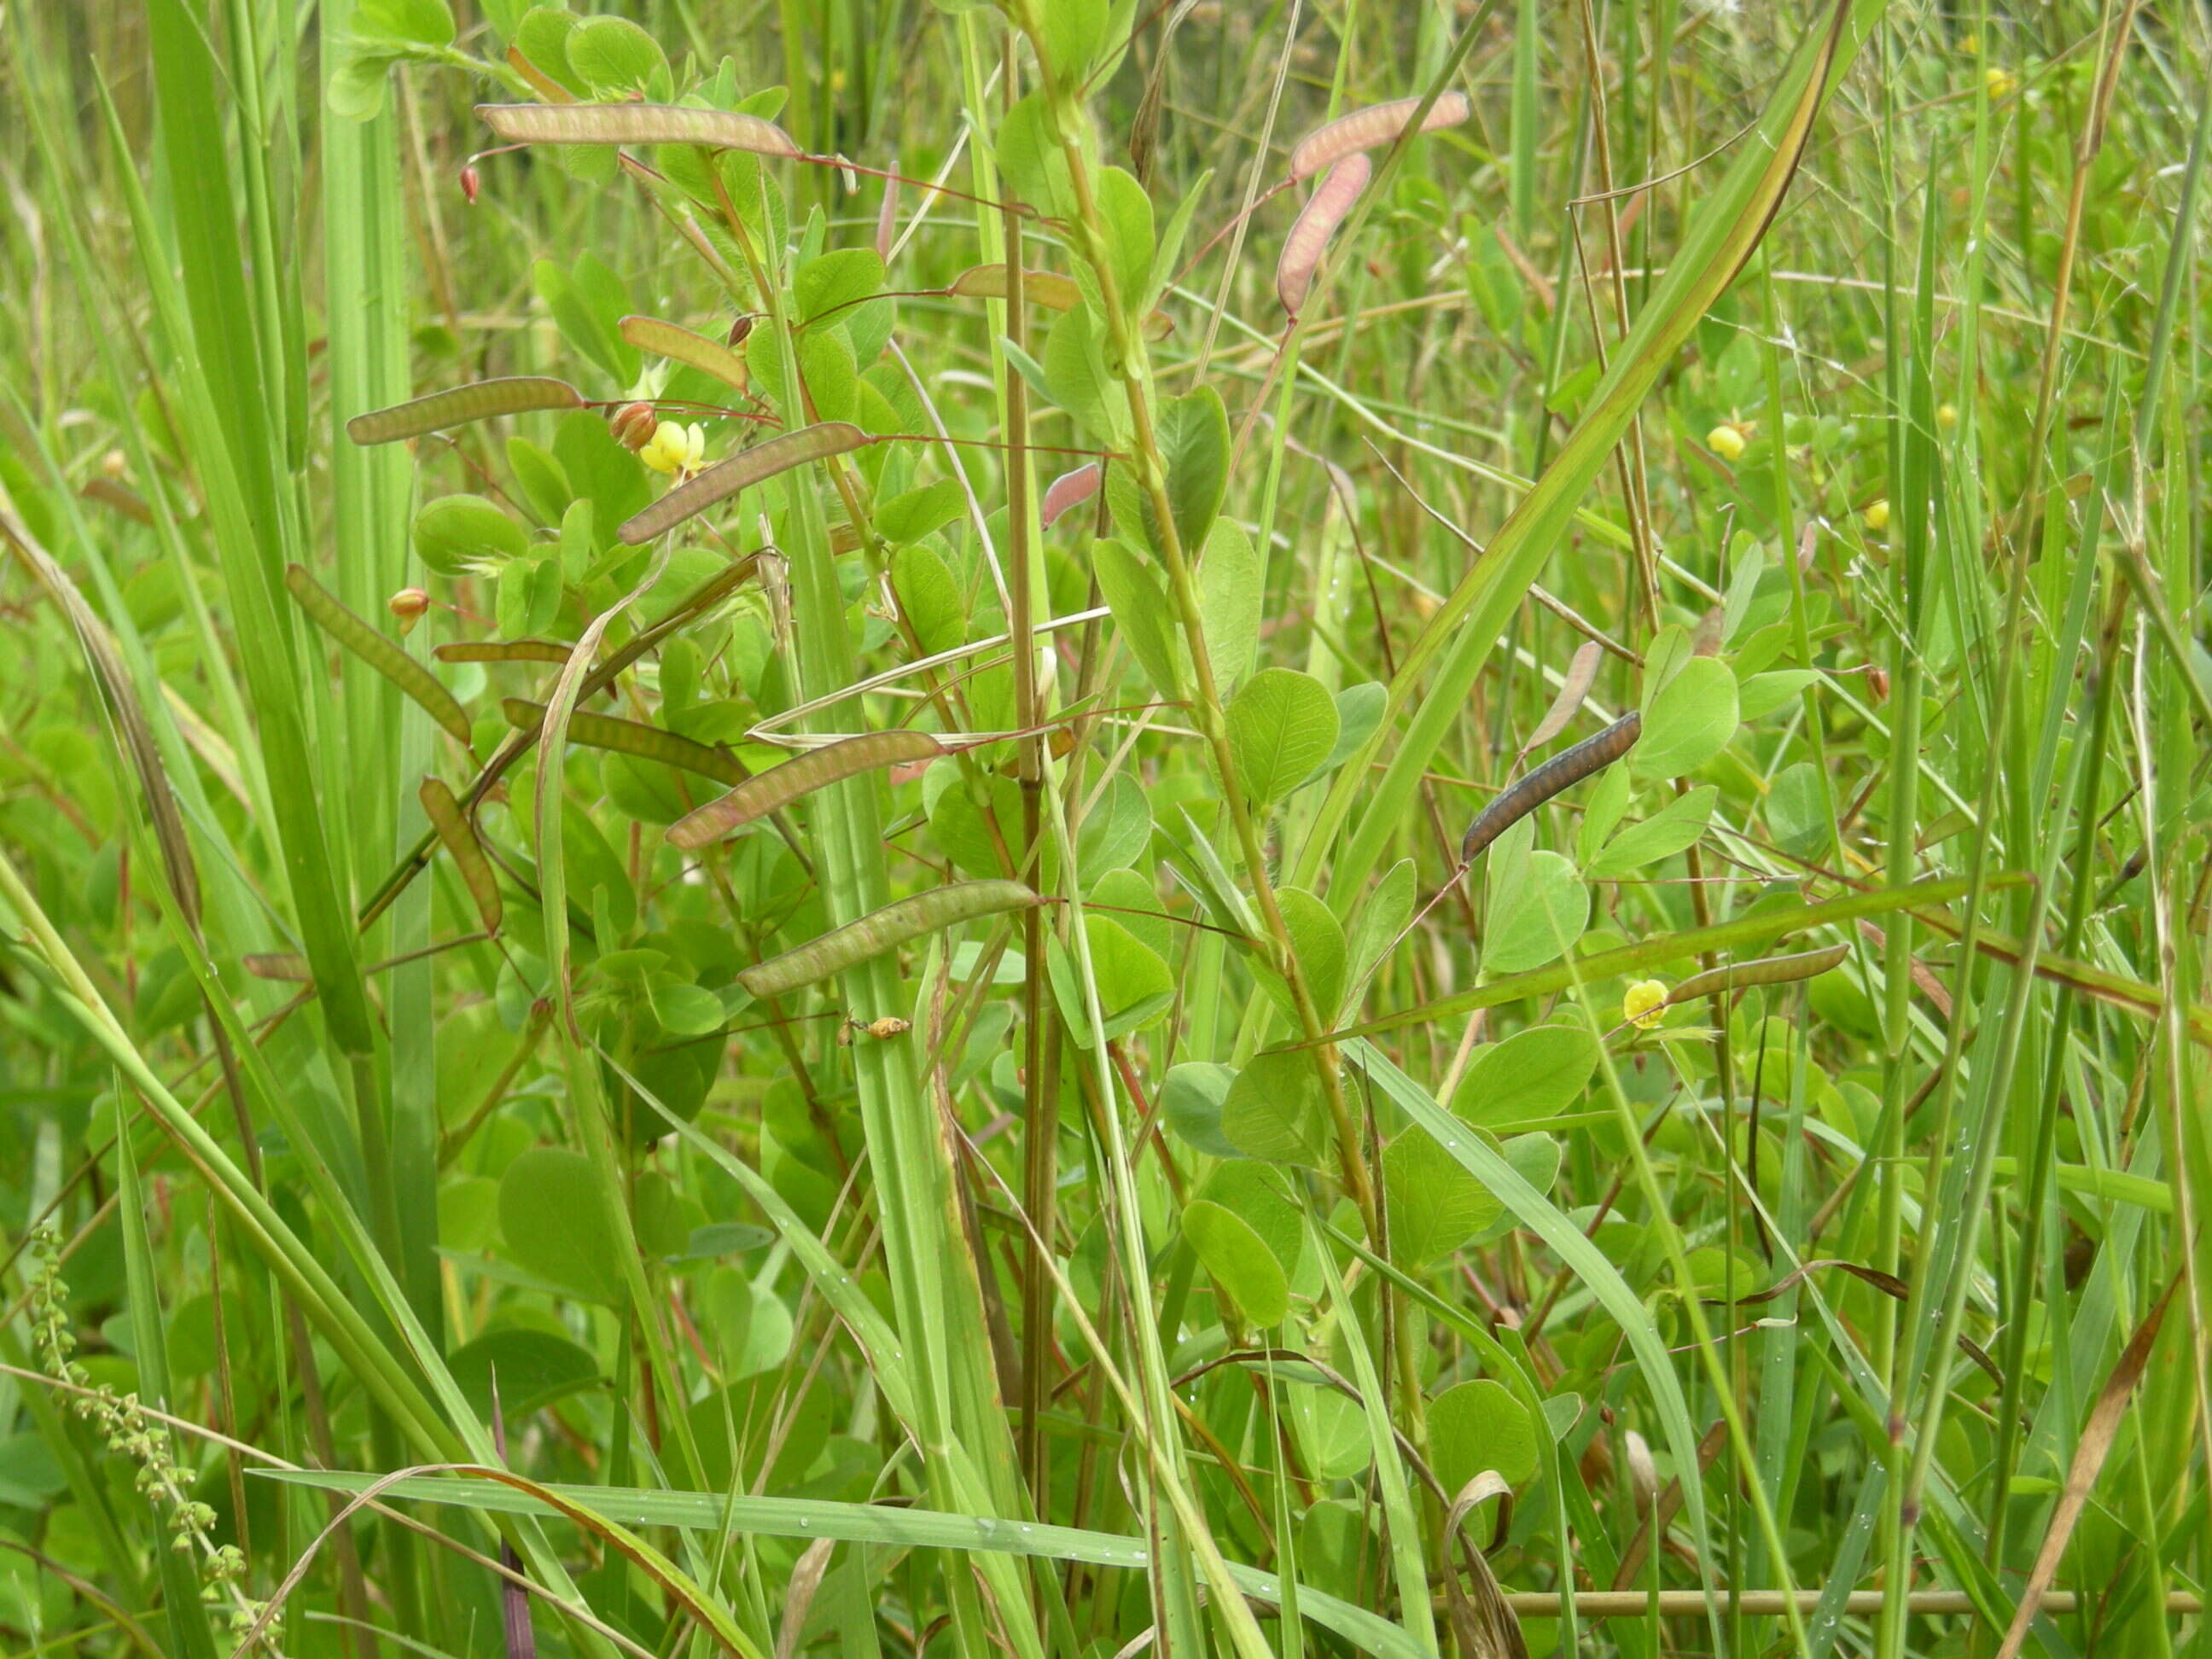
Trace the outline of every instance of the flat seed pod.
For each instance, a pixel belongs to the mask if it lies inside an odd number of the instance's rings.
[[[1752,987],[1799,981],[1815,977],[1837,967],[1849,954],[1850,945],[1840,944],[1821,949],[1737,963],[1692,975],[1676,984],[1668,994],[1667,1006],[1677,1006],[1705,997]]]
[[[348,435],[358,445],[379,445],[503,415],[547,410],[572,410],[584,407],[586,401],[575,386],[551,377],[521,376],[488,380],[439,392],[408,402],[354,416],[347,424]]]
[[[573,652],[574,646],[542,639],[505,641],[451,641],[434,647],[433,655],[443,662],[501,662],[520,661],[566,664]]]
[[[568,738],[585,746],[630,754],[709,778],[726,786],[741,785],[750,774],[730,753],[646,723],[579,711],[570,714]],[[514,727],[527,732],[542,725],[544,704],[510,697],[502,701],[502,711]]]
[[[1278,297],[1286,312],[1295,316],[1302,307],[1327,245],[1371,178],[1371,166],[1364,154],[1353,153],[1335,164],[1301,210],[1287,237],[1279,260],[1277,280]]]
[[[737,149],[771,156],[797,158],[804,154],[790,136],[771,123],[750,115],[694,107],[639,103],[579,104],[478,105],[476,112],[501,139],[518,143],[619,145],[673,143]]]
[[[468,819],[449,787],[441,778],[425,776],[417,792],[419,799],[439,838],[452,857],[471,894],[487,933],[498,933],[503,915],[503,902],[495,874]]]
[[[1643,729],[1641,712],[1632,712],[1595,735],[1553,757],[1494,798],[1471,824],[1460,849],[1462,867],[1469,863],[1516,822],[1565,788],[1620,759],[1635,744]]]
[[[471,740],[470,723],[456,698],[423,665],[339,601],[297,563],[287,567],[286,586],[313,621],[341,645],[394,684],[465,747]]]
[[[776,997],[829,977],[856,963],[880,955],[916,938],[962,922],[1032,907],[1042,902],[1026,884],[996,878],[950,884],[895,902],[799,947],[738,973],[738,981],[757,998]]]
[[[1022,275],[1024,300],[1056,312],[1069,312],[1080,303],[1081,292],[1073,279],[1057,273],[1024,269]],[[948,289],[953,295],[1005,300],[1010,296],[1009,268],[1001,263],[973,267],[957,276]]]
[[[848,422],[830,422],[805,428],[763,442],[702,471],[624,523],[617,532],[620,540],[629,545],[640,545],[751,484],[796,466],[855,448],[868,441],[860,428]]]
[[[1043,494],[1041,507],[1042,523],[1049,527],[1067,510],[1095,496],[1100,486],[1102,468],[1094,461],[1054,478]]]
[[[744,362],[726,345],[673,323],[645,316],[633,315],[622,318],[619,327],[623,340],[642,349],[696,368],[739,391],[745,390],[748,383]]]
[[[1291,150],[1290,176],[1294,181],[1316,174],[1346,156],[1394,141],[1403,131],[1422,101],[1419,98],[1408,98],[1358,109],[1307,134]],[[1455,89],[1439,95],[1419,126],[1424,132],[1460,125],[1468,118],[1470,106],[1466,94]]]
[[[1568,726],[1594,683],[1603,650],[1594,641],[1586,641],[1574,653],[1558,694],[1549,709],[1522,745],[1521,752],[1524,755],[1550,741]]]
[[[738,785],[729,793],[702,805],[671,826],[665,835],[671,843],[688,850],[703,846],[821,787],[864,772],[940,757],[948,751],[937,738],[922,732],[903,729],[862,734],[802,753]]]

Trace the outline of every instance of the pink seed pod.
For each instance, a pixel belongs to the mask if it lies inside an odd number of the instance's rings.
[[[1354,152],[1336,163],[1302,210],[1285,240],[1278,266],[1276,283],[1279,297],[1286,312],[1295,318],[1304,303],[1318,263],[1333,235],[1370,179],[1371,166],[1364,155]]]
[[[1048,487],[1042,500],[1041,516],[1043,526],[1051,526],[1065,512],[1095,495],[1100,487],[1101,468],[1095,461],[1057,477]]]
[[[1344,156],[1391,142],[1401,133],[1422,100],[1408,98],[1356,110],[1309,133],[1294,146],[1291,155],[1290,176],[1294,182],[1319,173]],[[1470,105],[1465,93],[1455,89],[1440,94],[1420,125],[1424,133],[1459,125],[1469,118]]]

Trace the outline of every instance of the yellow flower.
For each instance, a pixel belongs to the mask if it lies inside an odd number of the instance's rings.
[[[2002,100],[2012,93],[2017,87],[2017,78],[2008,70],[1994,64],[1985,69],[1984,83],[1989,96],[1993,100]]]
[[[1869,532],[1878,534],[1886,531],[1890,517],[1890,507],[1886,498],[1878,498],[1868,505],[1862,512],[1863,522]]]
[[[1954,405],[1947,403],[1940,406],[1936,412],[1936,420],[1938,427],[1948,431],[1956,427],[1958,421],[1958,412]]]
[[[703,463],[705,443],[702,427],[663,420],[659,423],[647,444],[640,452],[641,461],[653,470],[681,478],[688,477],[700,470]]]
[[[1705,440],[1708,449],[1725,461],[1733,462],[1742,455],[1746,447],[1746,439],[1742,429],[1735,422],[1723,422],[1711,430]]]
[[[1656,1028],[1662,1020],[1667,1002],[1668,990],[1663,982],[1656,980],[1644,980],[1632,984],[1624,994],[1623,1016],[1640,1029],[1650,1030]]]

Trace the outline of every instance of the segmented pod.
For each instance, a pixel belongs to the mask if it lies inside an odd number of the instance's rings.
[[[741,784],[750,774],[728,752],[648,724],[576,710],[571,713],[567,733],[570,740],[586,746],[633,755],[712,779],[726,787]],[[502,711],[515,729],[527,731],[542,726],[545,705],[523,699],[508,697],[502,702]]]
[[[866,434],[848,422],[830,422],[807,427],[763,442],[702,471],[624,523],[617,532],[620,540],[633,546],[647,543],[708,507],[754,483],[792,468],[855,448],[866,441]]]
[[[1371,178],[1371,166],[1363,154],[1352,154],[1336,164],[1309,199],[1294,222],[1279,257],[1276,282],[1279,298],[1285,311],[1295,316],[1303,307],[1317,266],[1332,237]]]
[[[624,341],[657,355],[700,369],[737,390],[744,391],[748,383],[744,361],[726,345],[678,325],[659,319],[632,314],[621,319],[618,329]]]
[[[1695,975],[1679,982],[1668,994],[1668,1006],[1677,1006],[1709,996],[1752,987],[1799,981],[1823,975],[1838,965],[1849,953],[1849,945],[1840,944],[1818,950],[1760,959],[1726,966]]]
[[[1321,172],[1346,156],[1392,142],[1402,132],[1422,101],[1418,96],[1368,106],[1333,120],[1301,138],[1291,152],[1290,178],[1295,182]],[[1437,97],[1419,129],[1425,132],[1460,125],[1468,119],[1471,109],[1465,93],[1452,89]]]
[[[432,654],[443,662],[497,662],[522,661],[566,664],[573,652],[574,646],[551,641],[522,640],[506,641],[450,641],[435,647]]]
[[[488,380],[441,391],[410,401],[353,416],[347,423],[348,436],[359,446],[380,445],[499,416],[548,410],[572,410],[585,407],[586,400],[574,386],[552,377],[522,376]]]
[[[775,125],[752,115],[695,107],[640,103],[573,104],[477,105],[476,112],[501,139],[519,143],[614,145],[674,143],[742,150],[775,157],[799,158],[804,153],[791,137]]]
[[[503,915],[503,902],[495,872],[471,823],[449,787],[439,777],[427,775],[419,786],[418,799],[437,836],[449,854],[471,894],[487,933],[498,933]]]
[[[468,719],[457,700],[426,668],[328,592],[301,564],[288,565],[285,586],[312,619],[341,645],[395,685],[465,747],[471,736]]]
[[[948,752],[938,738],[925,732],[902,729],[859,735],[801,753],[737,785],[730,793],[698,808],[667,829],[666,840],[680,848],[690,849],[703,846],[823,787],[867,771],[938,757]]]
[[[1642,729],[1641,712],[1632,712],[1595,735],[1551,758],[1497,796],[1474,821],[1462,841],[1461,864],[1468,865],[1515,823],[1567,787],[1621,758],[1637,742]]]
[[[963,922],[1032,907],[1043,902],[1030,888],[1014,880],[995,879],[949,884],[893,903],[775,957],[740,971],[736,977],[747,991],[762,999],[778,996],[831,976],[858,963],[877,957],[912,939]]]
[[[1041,519],[1043,525],[1049,527],[1067,510],[1095,496],[1100,486],[1102,472],[1099,465],[1094,461],[1054,478],[1044,492],[1041,505]]]

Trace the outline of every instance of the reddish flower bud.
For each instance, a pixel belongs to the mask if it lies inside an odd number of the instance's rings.
[[[1878,704],[1887,702],[1890,688],[1890,676],[1887,671],[1878,666],[1871,666],[1867,670],[1866,679],[1869,693],[1874,702]]]
[[[467,204],[472,207],[477,203],[481,182],[479,172],[473,165],[466,165],[460,170],[459,178],[460,188]]]
[[[754,316],[750,313],[742,313],[733,320],[728,333],[726,343],[732,349],[744,342],[749,336],[754,325]]]
[[[632,403],[618,408],[611,417],[611,429],[617,441],[632,451],[641,451],[652,440],[659,423],[659,416],[650,405],[643,403]]]

